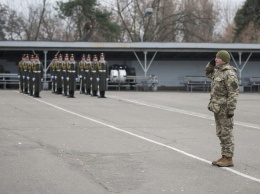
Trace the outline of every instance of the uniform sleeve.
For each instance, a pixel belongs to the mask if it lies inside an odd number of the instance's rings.
[[[210,78],[211,80],[214,74],[214,66],[209,63],[206,65],[205,72],[206,77]]]
[[[239,93],[238,81],[236,73],[233,71],[231,70],[227,72],[226,82],[227,90],[228,97],[227,95],[227,105],[228,113],[230,114],[234,114],[234,111],[236,107],[238,95]]]

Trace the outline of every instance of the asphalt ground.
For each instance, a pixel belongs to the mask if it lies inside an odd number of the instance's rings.
[[[0,194],[35,194],[40,193],[49,194],[70,194],[74,193],[105,194],[119,193],[124,194],[148,194],[169,193],[206,194],[210,193],[223,194],[237,193],[248,194],[260,194],[260,93],[240,93],[234,119],[236,123],[234,129],[235,143],[234,168],[221,168],[211,165],[211,161],[220,158],[220,148],[219,141],[215,134],[215,126],[212,113],[207,110],[209,93],[199,92],[165,92],[107,91],[105,99],[87,96],[76,91],[75,99],[53,94],[49,91],[41,91],[41,98],[34,98],[14,90],[0,90]]]

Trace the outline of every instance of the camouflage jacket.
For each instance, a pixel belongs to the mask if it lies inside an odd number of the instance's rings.
[[[210,103],[208,109],[216,113],[218,113],[218,112],[221,106],[222,107],[226,108],[228,114],[234,114],[234,111],[236,107],[239,90],[238,88],[237,69],[232,66],[228,64],[224,65],[221,67],[215,67],[209,63],[208,63],[205,70],[206,76],[211,79],[212,79],[211,88],[211,96]]]

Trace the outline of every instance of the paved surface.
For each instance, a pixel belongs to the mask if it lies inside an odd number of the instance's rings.
[[[102,194],[110,193],[131,194],[147,194],[170,193],[204,194],[212,193],[220,194],[240,193],[253,194],[260,193],[260,105],[260,93],[244,93],[240,94],[235,117],[236,125],[234,130],[235,140],[235,154],[234,158],[235,168],[220,168],[210,165],[211,161],[220,157],[220,148],[219,141],[215,135],[215,127],[212,115],[207,109],[209,93],[197,92],[124,92],[108,91],[106,100],[80,94],[76,91],[76,98],[72,99],[53,94],[49,91],[41,91],[41,98],[36,99],[12,90],[0,90],[0,194],[14,193],[31,194],[43,193],[66,194],[79,193]]]

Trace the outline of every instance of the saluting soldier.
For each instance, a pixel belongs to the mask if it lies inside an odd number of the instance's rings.
[[[86,93],[85,92],[85,85],[84,83],[86,78],[85,75],[84,67],[86,66],[85,54],[83,54],[81,60],[78,64],[78,70],[79,68],[78,75],[80,79],[80,94]]]
[[[25,60],[25,62],[23,64],[23,81],[24,87],[23,85],[24,91],[25,92],[23,93],[28,94],[28,84],[29,80],[28,69],[29,64],[31,63],[29,59],[29,55],[27,53]]]
[[[37,55],[36,54],[35,59],[33,70],[33,75],[34,73],[33,79],[34,89],[33,93],[34,95],[32,96],[36,97],[40,97],[40,94],[39,96],[41,89],[41,82],[43,78],[43,66],[39,59],[39,56]]]
[[[77,65],[75,61],[73,53],[72,55],[71,53],[70,60],[67,67],[68,73],[67,81],[70,83],[68,83],[69,87],[69,95],[68,97],[74,98],[74,94],[76,86],[76,82],[75,78],[76,80],[77,70]]]
[[[23,67],[26,57],[26,55],[24,54],[22,55],[22,59],[18,64],[18,71],[19,85],[19,92],[22,93],[23,93],[24,88],[23,87],[23,77],[24,73],[23,71]]]
[[[32,81],[33,77],[33,73],[34,61],[34,57],[35,56],[31,55],[30,62],[28,65],[28,74],[29,80],[28,78],[29,90],[29,95],[32,96],[33,94],[33,79]]]
[[[67,67],[69,64],[69,57],[67,53],[64,58],[64,60],[62,64],[62,75],[61,79],[62,77],[63,91],[63,95],[66,96],[67,96],[67,89],[68,85],[67,76],[68,71],[67,73]]]
[[[104,53],[101,53],[100,56],[99,64],[98,69],[99,84],[99,88],[100,98],[105,98],[105,93],[107,86],[107,82],[109,78],[109,67],[107,61],[105,59]]]
[[[62,54],[60,54],[56,65],[56,76],[57,90],[56,88],[57,92],[55,93],[59,94],[62,94],[62,78],[61,80],[62,74],[62,67],[63,59]]]
[[[98,73],[98,68],[99,64],[98,59],[96,55],[93,56],[93,61],[91,67],[91,79],[90,77],[91,81],[92,91],[92,96],[97,96],[98,86],[98,80],[99,82]]]
[[[85,72],[85,77],[83,78],[85,87],[86,87],[86,95],[91,95],[91,79],[90,81],[91,75],[91,66],[92,68],[91,56],[89,53],[87,56],[86,63],[84,68]]]
[[[52,93],[56,93],[56,67],[58,59],[56,54],[51,62],[50,68],[52,69],[50,69],[51,73],[50,71],[51,75],[52,87]]]

